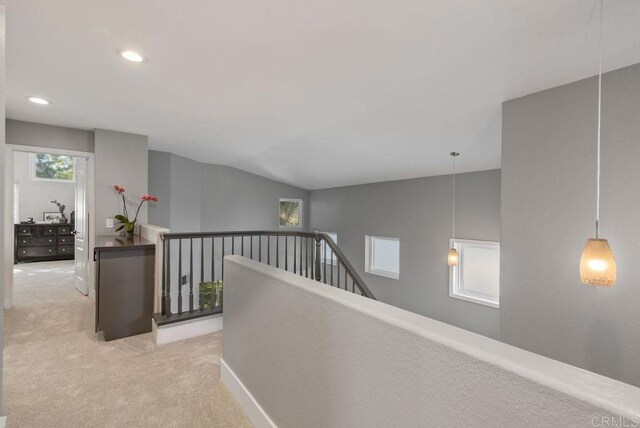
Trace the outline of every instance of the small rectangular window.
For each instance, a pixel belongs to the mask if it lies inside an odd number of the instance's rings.
[[[281,198],[279,201],[279,226],[282,228],[302,228],[302,209],[303,201],[300,199],[295,199]]]
[[[53,181],[60,181],[75,182],[75,177],[74,169],[75,167],[73,156],[46,153],[32,153],[30,156],[30,175],[32,180]]]
[[[371,236],[365,236],[365,272],[392,278],[399,279],[400,267],[399,261],[400,253],[399,251],[400,243],[398,238],[381,237]]]
[[[326,255],[326,263],[329,263],[335,265],[337,260],[335,254],[331,250],[330,246],[323,242],[323,246],[321,250],[321,259],[322,263],[325,263],[325,253]],[[335,233],[328,232],[316,231],[316,233],[322,233],[328,235],[332,239],[335,244],[337,244],[337,234]]]
[[[492,307],[499,308],[500,270],[500,243],[493,241],[483,241],[452,239],[449,244],[458,251],[459,261],[458,266],[450,266],[450,297],[456,298]]]

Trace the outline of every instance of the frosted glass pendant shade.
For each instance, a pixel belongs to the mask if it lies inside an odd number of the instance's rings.
[[[451,266],[457,266],[459,263],[459,259],[457,250],[455,248],[451,248],[449,251],[448,256],[448,265]]]
[[[606,239],[588,239],[582,253],[580,264],[580,274],[581,282],[585,284],[610,287],[615,285],[616,279],[616,264],[614,256]]]

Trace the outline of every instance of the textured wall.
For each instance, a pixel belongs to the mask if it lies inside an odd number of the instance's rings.
[[[367,299],[237,256],[226,258],[225,275],[224,360],[278,427],[408,427],[427,426],[450,427],[541,427],[546,426],[579,427],[590,426],[593,417],[612,414],[640,418],[640,390],[625,384],[378,302]]]
[[[48,125],[8,119],[6,121],[6,140],[8,144],[23,145],[86,152],[94,152],[94,132],[92,131]]]
[[[337,232],[339,246],[378,299],[387,303],[494,338],[499,337],[499,310],[449,297],[449,269],[446,261],[451,233],[452,176],[441,176],[311,191],[310,230]],[[460,238],[500,241],[500,170],[458,174],[456,181],[456,236]],[[396,280],[364,272],[365,250],[365,235],[387,236],[400,238],[400,279]]]
[[[74,210],[75,198],[75,183],[71,182],[39,181],[32,179],[30,175],[30,154],[26,152],[20,152],[16,151],[14,154],[14,179],[19,181],[19,191],[20,195],[19,212],[20,220],[26,220],[27,217],[33,217],[35,221],[39,221],[43,219],[43,212],[57,212],[58,210],[56,206],[49,201],[55,199],[66,205],[65,214],[70,219],[70,213]]]
[[[640,305],[640,225],[640,199],[637,194],[640,175],[640,64],[604,74],[603,83],[601,235],[609,240],[617,260],[618,280],[614,289],[581,285],[579,278],[579,260],[586,239],[594,234],[596,162],[597,80],[591,78],[507,102],[503,105],[502,240],[501,339],[514,345],[614,378],[640,386],[640,342],[638,338],[638,309]]]
[[[128,208],[130,212],[136,208],[141,196],[148,193],[148,137],[140,135],[104,130],[95,130],[95,206],[96,214],[94,219],[97,235],[106,234],[113,234],[115,229],[107,229],[105,224],[107,218],[112,218],[115,214],[122,213],[121,199],[114,191],[112,185],[119,184],[126,188],[126,192],[129,203]],[[142,224],[147,222],[147,203],[141,210],[138,222]]]

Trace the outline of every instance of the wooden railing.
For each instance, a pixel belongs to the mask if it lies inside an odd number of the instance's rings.
[[[161,325],[216,314],[222,313],[224,288],[224,269],[223,258],[227,255],[240,255],[371,299],[375,298],[364,282],[332,239],[327,234],[290,231],[249,231],[241,232],[163,233],[161,311],[154,316],[157,325]]]

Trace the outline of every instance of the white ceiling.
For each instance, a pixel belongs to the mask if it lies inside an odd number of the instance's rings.
[[[7,17],[7,116],[16,119],[82,128],[104,128],[149,135],[152,149],[168,151],[206,162],[225,164],[310,189],[448,173],[450,169],[449,151],[460,150],[459,171],[500,168],[501,101],[594,75],[597,70],[597,3],[593,0],[275,0],[134,0],[4,0]],[[606,0],[604,63],[607,70],[640,62],[640,0]],[[115,52],[127,48],[138,50],[149,58],[144,64],[124,62]],[[49,97],[54,104],[45,108],[25,101],[28,94]]]

